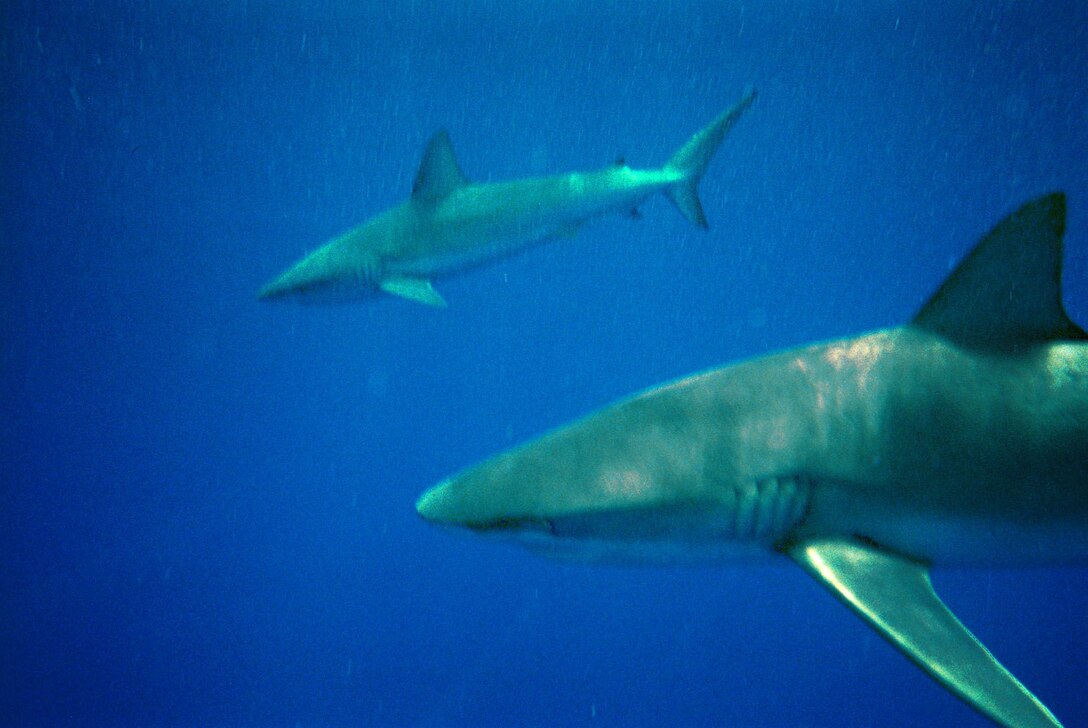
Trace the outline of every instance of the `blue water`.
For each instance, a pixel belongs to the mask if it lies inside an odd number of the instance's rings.
[[[906,321],[986,228],[1027,199],[1057,188],[1070,194],[1065,301],[1073,319],[1088,324],[1088,6],[1078,2],[693,2],[404,2],[362,11],[353,3],[11,0],[1,7],[0,190],[1,497],[0,723],[13,725],[308,726],[957,726],[986,724],[879,639],[796,568],[615,569],[565,565],[420,522],[412,505],[424,488],[455,470],[627,393],[702,368],[792,345]],[[425,138],[446,126],[466,174],[483,180],[601,167],[621,155],[633,166],[655,166],[751,83],[761,96],[725,141],[700,190],[711,231],[694,229],[662,198],[644,205],[642,220],[600,219],[572,238],[437,285],[451,306],[440,312],[400,300],[327,308],[257,303],[257,288],[308,249],[407,196]],[[1069,726],[1088,724],[1088,571],[1067,570],[937,572],[937,590],[989,648]]]

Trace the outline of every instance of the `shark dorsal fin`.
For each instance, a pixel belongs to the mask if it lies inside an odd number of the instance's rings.
[[[912,326],[933,332],[957,344],[974,348],[1002,350],[1016,350],[1045,341],[1088,338],[1065,314],[1061,298],[1062,242],[1065,224],[1065,197],[1063,193],[1054,193],[1029,202],[1003,220],[986,235],[957,267],[911,322]]]
[[[445,130],[440,130],[432,136],[427,145],[413,185],[412,194],[413,199],[426,202],[434,202],[441,199],[458,187],[465,185],[467,181],[456,160],[448,134]]]

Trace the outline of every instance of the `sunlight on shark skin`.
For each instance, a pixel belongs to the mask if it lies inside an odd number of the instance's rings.
[[[788,556],[945,688],[1001,726],[1060,726],[1049,710],[990,654],[942,603],[930,584],[930,566],[1088,565],[1088,335],[1069,320],[1061,304],[1060,282],[1066,198],[1058,192],[1030,202],[998,224],[969,254],[908,325],[769,355],[685,378],[634,396],[467,469],[422,494],[415,507],[427,521],[521,542],[544,555],[609,563],[758,562]]]
[[[261,289],[259,299],[291,298],[306,302],[338,302],[360,300],[385,293],[439,308],[447,305],[432,285],[433,279],[452,275],[514,254],[533,245],[573,235],[589,219],[612,213],[632,213],[647,197],[663,192],[689,221],[704,230],[708,226],[696,189],[721,141],[755,99],[756,92],[749,88],[738,103],[726,110],[695,135],[659,170],[634,170],[621,162],[603,170],[490,183],[471,183],[462,173],[445,130],[433,135],[427,146],[409,199],[316,249]]]

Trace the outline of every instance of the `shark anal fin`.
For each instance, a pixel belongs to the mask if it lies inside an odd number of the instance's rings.
[[[1061,301],[1062,239],[1065,226],[1066,205],[1064,193],[1054,193],[1029,202],[995,226],[957,267],[911,322],[913,326],[930,331],[962,346],[1001,350],[1015,350],[1031,344],[1061,339],[1086,339],[1088,335],[1069,320]]]
[[[792,558],[897,648],[947,688],[980,712],[1001,725],[1018,728],[1061,726],[1055,717],[1010,673],[1005,669],[947,608],[932,589],[928,569],[924,564],[894,554],[856,539],[831,539],[802,542],[788,550]]]
[[[412,190],[412,198],[421,202],[433,203],[448,195],[454,190],[468,183],[456,160],[448,134],[444,129],[433,135],[427,145]]]
[[[379,286],[383,292],[435,307],[444,308],[448,305],[442,297],[433,287],[429,280],[424,279],[399,276],[394,276],[383,279]]]

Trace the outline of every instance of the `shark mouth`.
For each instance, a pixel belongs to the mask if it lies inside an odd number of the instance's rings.
[[[501,536],[531,537],[537,541],[550,539],[622,542],[677,542],[702,543],[747,542],[771,548],[785,541],[804,520],[811,500],[812,481],[804,475],[755,479],[729,489],[713,500],[695,500],[686,502],[540,516],[511,517],[460,524],[478,533]]]

